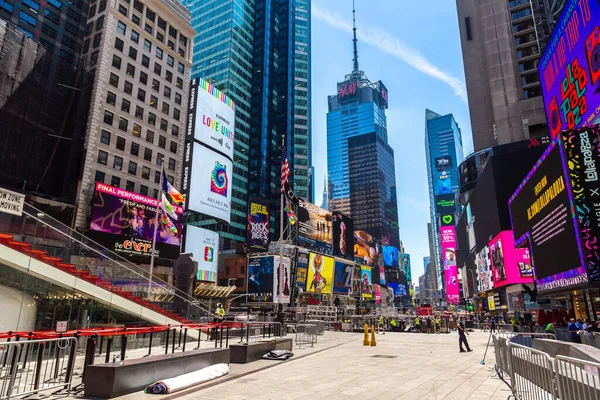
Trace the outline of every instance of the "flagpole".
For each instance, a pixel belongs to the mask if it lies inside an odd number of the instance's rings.
[[[161,196],[163,192],[163,187],[164,165],[164,158],[161,162],[160,184],[159,188],[157,201],[158,201],[155,213],[154,230],[153,235],[151,256],[150,271],[149,277],[148,292],[148,298],[152,297],[151,296],[151,292],[154,264],[155,253],[156,239],[157,233],[159,220],[158,218],[160,209],[161,201],[162,201]]]
[[[284,200],[284,188],[282,188],[280,198],[280,235],[279,242],[280,246],[279,265],[279,293],[275,292],[278,297],[278,303],[281,304],[281,295],[283,292],[283,273],[284,275],[283,266],[283,223],[284,219],[283,216],[284,208],[283,204]],[[285,139],[285,134],[282,138],[282,157],[284,153]],[[282,166],[284,162],[282,158]]]

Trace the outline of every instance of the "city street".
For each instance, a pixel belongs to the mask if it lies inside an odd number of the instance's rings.
[[[511,391],[490,370],[494,362],[493,346],[488,352],[485,366],[480,365],[489,334],[475,331],[468,338],[474,351],[470,353],[458,353],[458,337],[457,333],[432,335],[408,333],[389,333],[385,335],[377,335],[377,347],[363,347],[361,334],[326,332],[315,349],[317,352],[284,362],[264,361],[247,365],[231,365],[231,375],[205,385],[206,388],[163,397],[169,399],[228,399],[232,400],[255,399],[319,399],[461,399],[481,400],[486,399],[506,399]],[[139,399],[140,395],[134,394],[121,399]],[[235,376],[240,369],[244,369],[246,373]],[[328,346],[334,346],[324,351],[318,351]],[[278,363],[274,368],[263,369]]]

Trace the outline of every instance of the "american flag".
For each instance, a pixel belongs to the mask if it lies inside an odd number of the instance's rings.
[[[281,193],[284,194],[285,192],[285,187],[288,182],[289,172],[290,174],[286,150],[284,145],[282,149],[281,160],[282,158],[281,173]]]

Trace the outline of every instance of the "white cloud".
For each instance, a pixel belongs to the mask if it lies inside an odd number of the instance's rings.
[[[463,102],[467,103],[466,87],[463,81],[441,70],[436,66],[431,63],[416,50],[411,48],[393,35],[375,28],[366,27],[362,26],[357,32],[357,36],[361,41],[376,47],[382,51],[406,63],[417,70],[433,78],[446,83]],[[352,26],[347,22],[337,15],[332,14],[329,10],[322,8],[315,4],[312,4],[312,16],[324,22],[333,27],[347,32],[352,33]]]

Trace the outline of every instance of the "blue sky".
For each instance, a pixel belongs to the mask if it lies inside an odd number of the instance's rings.
[[[429,249],[426,225],[429,219],[424,140],[425,108],[441,114],[453,113],[462,131],[465,155],[472,151],[471,130],[464,83],[464,76],[455,1],[439,0],[417,2],[392,0],[356,0],[359,58],[360,67],[372,81],[382,80],[389,90],[388,129],[389,142],[395,152],[396,178],[398,188],[400,233],[407,252],[411,254],[413,282],[423,273],[423,255],[429,255]],[[312,0],[312,113],[313,161],[316,183],[315,203],[321,205],[324,177],[327,171],[326,134],[327,96],[336,93],[336,83],[352,70],[352,0]]]

